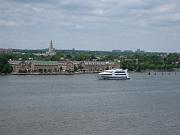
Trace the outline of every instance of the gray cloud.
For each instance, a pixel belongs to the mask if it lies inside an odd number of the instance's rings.
[[[103,49],[107,50],[116,49],[134,49],[141,48],[147,50],[157,50],[157,45],[164,44],[158,49],[164,51],[172,50],[170,44],[174,44],[174,50],[180,50],[179,44],[180,42],[177,37],[180,35],[179,26],[180,28],[180,2],[175,0],[101,0],[86,0],[88,1],[80,0],[7,0],[1,2],[0,9],[0,28],[2,28],[0,35],[2,35],[0,47],[7,47],[5,46],[20,48],[32,48],[37,47],[37,43],[43,49],[47,43],[47,39],[54,39],[60,46],[57,45],[57,48],[71,48],[99,50]],[[10,35],[9,41],[5,40],[4,33]],[[17,30],[21,36],[16,35]],[[22,42],[21,35],[24,38]]]

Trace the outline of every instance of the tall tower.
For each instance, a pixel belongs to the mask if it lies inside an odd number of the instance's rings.
[[[54,51],[53,44],[52,40],[51,39],[49,49],[49,53],[52,53]]]
[[[49,47],[47,54],[50,55],[55,55],[56,53],[54,48],[53,47],[53,43],[51,39]]]

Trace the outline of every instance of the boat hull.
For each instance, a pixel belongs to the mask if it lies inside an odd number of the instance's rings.
[[[131,79],[129,77],[125,76],[108,76],[98,75],[98,78],[101,80],[126,80]]]

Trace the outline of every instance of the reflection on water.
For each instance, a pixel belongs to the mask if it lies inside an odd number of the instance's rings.
[[[180,73],[162,75],[160,72],[155,75],[148,75],[144,73],[141,74],[133,73],[130,80],[98,80],[95,74],[87,75],[75,75],[65,76],[61,75],[53,76],[0,76],[0,134],[5,135],[30,135],[34,134],[51,135],[114,135],[120,134],[127,135],[139,135],[143,134],[148,135],[157,135],[161,134],[166,135],[178,135],[180,132]]]

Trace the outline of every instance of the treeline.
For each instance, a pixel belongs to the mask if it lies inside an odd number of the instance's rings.
[[[138,54],[136,53],[131,55],[124,57],[126,58],[121,58],[121,66],[130,70],[136,71],[149,70],[172,70],[179,69],[180,67],[180,54],[175,53],[165,54],[148,53]]]
[[[155,70],[169,70],[180,69],[180,53],[168,53],[170,54],[164,53],[152,53],[148,52],[144,53],[137,53],[133,52],[129,53],[120,53],[106,52],[86,51],[69,51],[63,50],[61,51],[57,51],[56,55],[53,56],[35,55],[31,52],[21,53],[4,54],[0,54],[0,72],[3,73],[8,73],[12,70],[8,62],[9,59],[14,60],[33,60],[54,61],[58,61],[67,59],[73,61],[111,61],[119,63],[121,66],[121,68],[126,69],[126,68],[131,71]]]

